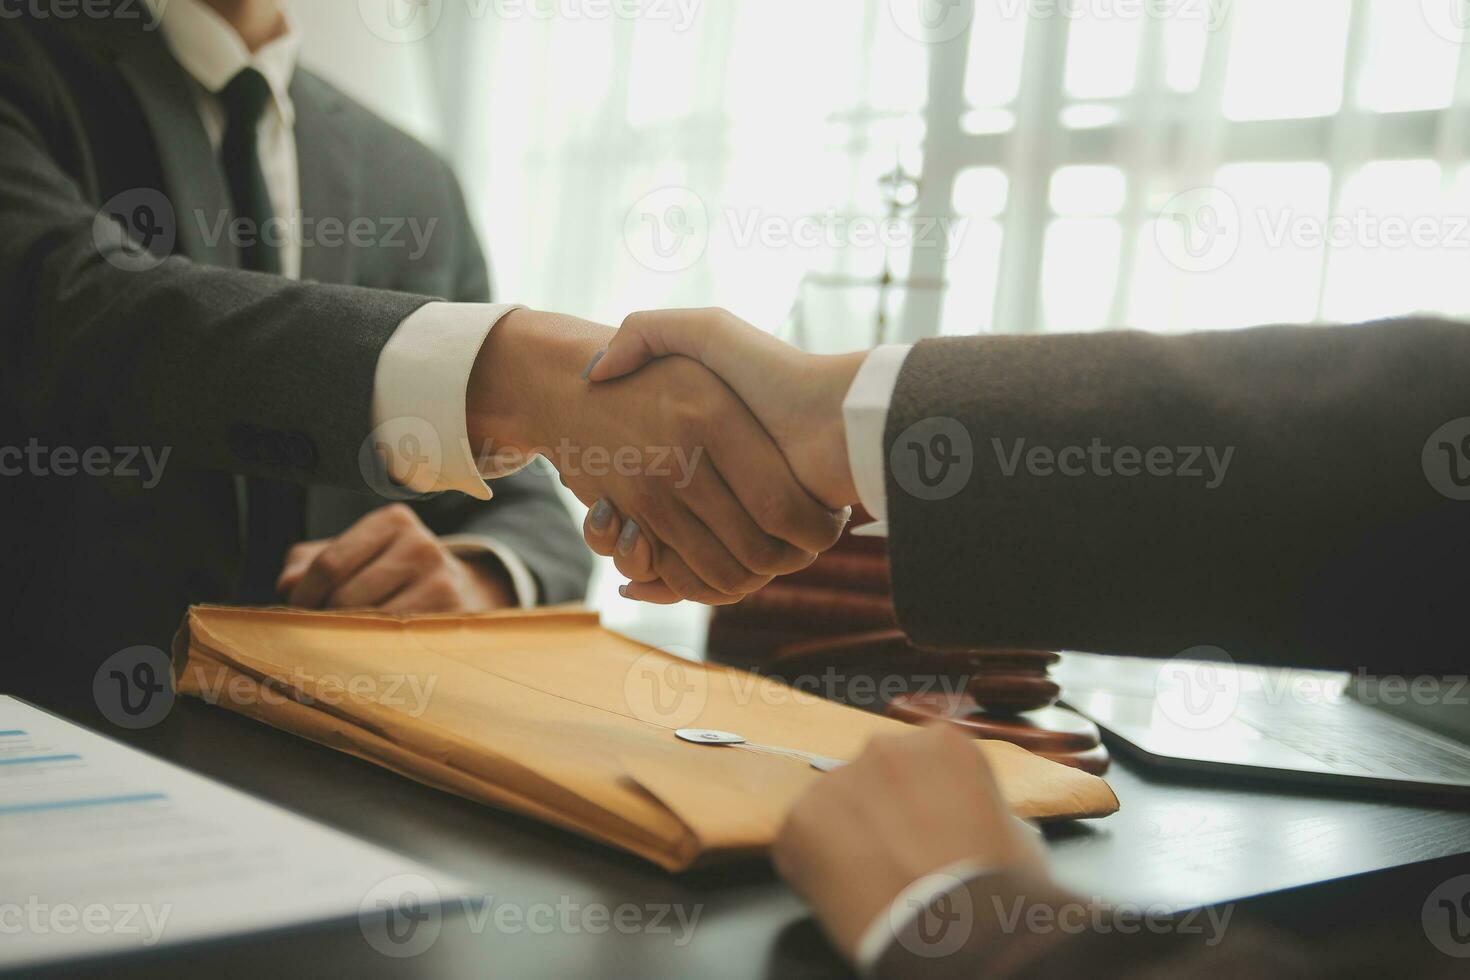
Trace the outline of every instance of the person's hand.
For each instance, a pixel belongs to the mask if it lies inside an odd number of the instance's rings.
[[[945,728],[935,727],[910,734],[876,737],[857,760],[820,778],[794,805],[774,845],[773,858],[777,870],[810,905],[830,938],[849,959],[855,958],[863,933],[910,884],[957,861],[970,860],[987,870],[1015,870],[1045,876],[1045,860],[1035,833],[1010,813],[975,742]]]
[[[467,407],[472,439],[492,440],[511,457],[542,454],[559,470],[563,484],[591,508],[603,500],[621,516],[610,551],[640,570],[644,581],[658,580],[670,600],[691,599],[710,604],[732,603],[778,576],[804,567],[838,539],[846,520],[804,490],[777,444],[725,382],[691,359],[669,359],[625,379],[592,385],[584,378],[591,359],[611,341],[614,331],[585,321],[522,310],[506,314],[483,345],[470,380]]]
[[[867,352],[830,356],[811,355],[784,343],[721,308],[640,312],[628,316],[588,376],[598,384],[631,374],[654,360],[678,354],[698,361],[724,380],[744,401],[784,452],[801,484],[833,510],[859,502],[849,466],[841,404]]]
[[[387,505],[366,515],[336,538],[299,543],[290,550],[276,586],[289,605],[315,609],[373,608],[396,613],[460,612],[475,613],[513,607],[518,604],[508,574],[493,561],[464,560],[452,553],[407,504]]]
[[[808,354],[783,343],[722,309],[648,311],[629,316],[589,373],[589,379],[599,385],[644,369],[650,361],[680,355],[700,362],[722,378],[747,405],[790,462],[795,477],[811,494],[831,508],[849,507],[858,501],[848,461],[842,403],[865,354],[822,357]],[[618,569],[631,582],[620,591],[627,597],[656,604],[677,601],[678,593],[660,580],[645,554],[621,538],[627,529],[619,508],[604,499],[594,503],[584,526],[584,536],[592,551],[613,558]]]

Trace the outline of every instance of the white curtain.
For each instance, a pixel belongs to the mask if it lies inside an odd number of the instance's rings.
[[[304,37],[302,59],[306,66],[317,71],[399,127],[440,148],[446,131],[439,113],[436,86],[428,70],[432,54],[429,44],[399,43],[370,30],[357,0],[287,0],[289,11]]]
[[[839,0],[749,0],[694,3],[686,23],[677,4],[648,1],[640,17],[476,17],[472,5],[446,5],[441,52],[458,70],[442,74],[455,162],[472,189],[503,296],[611,322],[632,310],[660,306],[725,305],[766,326],[784,324],[805,274],[816,269],[877,276],[885,248],[862,237],[882,212],[880,180],[902,154],[917,168],[927,52],[898,31],[884,4]],[[870,225],[850,232],[845,223],[856,217]]]

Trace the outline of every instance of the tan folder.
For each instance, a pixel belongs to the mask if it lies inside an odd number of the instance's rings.
[[[386,767],[414,780],[537,819],[637,854],[671,870],[767,851],[796,797],[823,774],[804,761],[743,746],[699,746],[674,737],[680,727],[712,728],[739,733],[751,742],[851,760],[876,734],[906,731],[907,726],[732,668],[686,661],[604,629],[594,613],[564,610],[402,618],[381,614],[197,606],[190,610],[173,646],[177,690]],[[994,769],[1006,798],[1018,816],[1041,819],[1100,816],[1117,810],[1117,800],[1105,781],[1001,742],[976,743]]]

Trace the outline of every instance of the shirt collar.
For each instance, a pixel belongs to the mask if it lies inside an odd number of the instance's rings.
[[[294,123],[294,109],[289,90],[298,61],[302,38],[289,9],[285,7],[286,29],[282,35],[252,54],[236,32],[225,19],[201,0],[146,0],[174,57],[190,76],[211,94],[217,94],[242,70],[252,66],[266,79],[284,122],[289,126]]]

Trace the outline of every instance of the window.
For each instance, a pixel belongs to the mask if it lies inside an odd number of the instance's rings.
[[[819,350],[854,349],[880,340],[987,331],[1020,332],[1135,326],[1164,332],[1294,320],[1350,320],[1422,310],[1470,314],[1470,295],[1459,286],[1470,257],[1470,181],[1462,150],[1470,141],[1470,49],[1455,0],[970,0],[948,6],[940,28],[916,19],[919,0],[747,0],[697,5],[688,22],[652,15],[678,5],[649,5],[642,16],[514,18],[472,14],[479,5],[446,5],[446,23],[433,38],[447,145],[471,187],[504,296],[607,320],[649,306],[721,304]],[[919,181],[904,185],[902,216],[892,221],[884,180],[899,171]],[[916,288],[876,290],[883,268]]]
[[[1236,0],[1228,4],[1176,0],[1163,6],[1091,0],[1027,4],[980,1],[968,45],[953,52],[935,44],[930,67],[934,90],[963,89],[959,118],[929,115],[926,180],[956,173],[955,210],[967,216],[971,196],[958,191],[963,175],[993,167],[1013,188],[1003,213],[983,204],[974,216],[1003,229],[998,246],[961,250],[955,262],[922,270],[952,280],[940,332],[1079,330],[1121,325],[1166,330],[1230,327],[1280,321],[1353,320],[1425,310],[1456,314],[1470,313],[1470,293],[1458,286],[1470,257],[1463,147],[1470,136],[1456,92],[1470,84],[1465,34],[1451,2],[1396,0]],[[902,324],[907,339],[930,333],[922,301]],[[1002,7],[1014,13],[1003,31],[992,22]],[[1020,62],[995,55],[998,42]],[[975,290],[971,277],[996,286]]]

